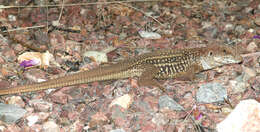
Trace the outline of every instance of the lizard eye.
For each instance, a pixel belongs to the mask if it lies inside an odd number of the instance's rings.
[[[226,55],[227,52],[226,49],[223,49],[223,51]]]
[[[211,50],[208,54],[208,56],[212,56],[213,54],[213,52]]]

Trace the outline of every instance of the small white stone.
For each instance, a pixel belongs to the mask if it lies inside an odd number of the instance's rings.
[[[59,21],[52,21],[52,25],[56,26],[60,26],[61,24],[60,25]]]
[[[89,51],[85,52],[83,56],[86,57],[93,57],[94,58],[96,62],[108,62],[108,59],[106,53],[102,52],[94,51]]]
[[[16,21],[16,16],[12,15],[8,15],[8,20],[11,21]]]
[[[251,29],[248,30],[248,32],[253,33],[255,30],[251,28]]]
[[[248,83],[240,81],[234,80],[230,80],[229,83],[230,83],[232,87],[231,87],[233,95],[234,94],[239,93],[243,93],[246,89],[248,85]]]
[[[2,131],[3,132],[5,128],[5,127],[1,125],[0,127],[0,131]]]
[[[54,56],[50,53],[49,52],[49,51],[44,52],[46,53],[42,53],[42,65],[47,66],[48,66],[51,64],[49,63],[54,61]]]
[[[110,132],[125,132],[125,130],[123,129],[115,129],[113,130],[108,131]]]
[[[212,27],[212,22],[207,22],[203,21],[202,24],[202,29],[208,28]]]
[[[226,24],[225,26],[225,30],[232,30],[234,28],[233,24]]]
[[[0,5],[0,14],[2,12],[5,7],[4,5]]]
[[[218,124],[217,125],[217,131],[220,132],[259,132],[260,130],[260,102],[259,104],[256,100],[250,99],[248,100],[244,100],[239,103],[231,113],[227,116],[225,120],[224,120]]]
[[[247,47],[247,51],[251,52],[255,52],[257,49],[258,48],[257,44],[253,41],[249,43]]]
[[[25,104],[23,100],[20,96],[10,96],[12,97],[8,97],[6,100],[6,101],[8,104],[12,104],[16,106],[23,107],[25,106]]]
[[[82,15],[86,13],[86,9],[81,9],[80,12],[81,16]]]
[[[167,124],[169,121],[169,119],[168,118],[164,116],[165,115],[161,113],[157,113],[153,116],[152,121],[152,122],[158,125],[158,126]]]
[[[245,7],[245,12],[248,13],[254,9],[251,7],[247,7],[246,9]]]
[[[52,121],[47,121],[49,122],[45,122],[43,125],[43,131],[46,132],[60,132],[60,128],[59,127],[56,123]]]
[[[227,114],[231,113],[232,111],[232,109],[230,108],[225,107],[221,109],[222,113]]]
[[[33,116],[29,116],[26,118],[28,122],[28,124],[27,122],[28,126],[32,126],[33,125],[38,121],[39,117],[35,115],[31,115]]]
[[[115,99],[111,102],[110,107],[112,107],[114,105],[118,105],[125,109],[126,109],[131,105],[133,101],[133,97],[131,95],[127,94],[125,95],[124,95]]]
[[[141,31],[138,32],[139,34],[142,38],[151,39],[160,39],[161,37],[161,35],[155,32]]]

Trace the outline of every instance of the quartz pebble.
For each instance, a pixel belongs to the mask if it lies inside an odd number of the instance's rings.
[[[225,120],[224,120],[218,124],[217,123],[217,128],[218,132],[255,132],[260,131],[260,113],[259,115],[260,109],[260,103],[257,102],[257,101],[250,99],[248,100],[244,100],[239,103],[231,113],[227,116]]]

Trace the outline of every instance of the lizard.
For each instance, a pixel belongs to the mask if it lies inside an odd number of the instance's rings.
[[[221,45],[213,44],[206,47],[195,48],[179,49],[172,49],[160,50],[148,53],[143,54],[139,56],[133,58],[129,58],[109,65],[104,66],[100,66],[91,70],[89,70],[52,79],[42,82],[24,85],[8,88],[0,89],[0,95],[5,95],[36,91],[54,88],[58,88],[62,87],[75,85],[99,81],[122,79],[136,76],[139,77],[138,82],[138,86],[154,86],[159,88],[165,91],[164,87],[159,84],[158,80],[163,79],[184,77],[190,79],[190,80],[194,79],[196,73],[211,69],[228,64],[234,63],[238,63],[242,62],[243,58],[232,48],[225,45]]]

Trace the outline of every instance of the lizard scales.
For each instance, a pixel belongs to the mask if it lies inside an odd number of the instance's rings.
[[[4,89],[0,89],[0,95],[12,94],[42,90],[46,89],[63,87],[92,82],[96,81],[100,81],[120,79],[137,76],[139,77],[138,84],[141,86],[155,86],[160,88],[163,90],[165,89],[158,83],[156,79],[162,79],[182,77],[193,79],[195,74],[204,70],[210,69],[227,64],[238,63],[242,61],[242,57],[235,52],[232,48],[225,46],[221,45],[210,45],[207,47],[189,49],[161,50],[150,53],[143,54],[134,58],[129,58],[112,65],[102,67],[98,67],[88,71],[81,72],[50,80],[43,82],[9,88]]]

